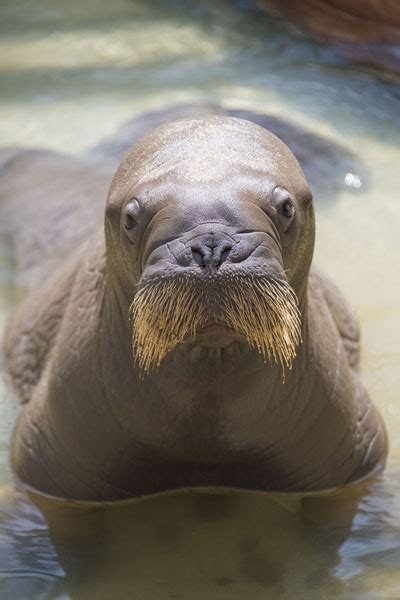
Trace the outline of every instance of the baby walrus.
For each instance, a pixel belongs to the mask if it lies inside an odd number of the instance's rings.
[[[12,464],[19,482],[48,496],[85,501],[112,501],[183,489],[235,489],[261,491],[307,492],[325,490],[364,478],[383,466],[388,449],[384,425],[361,383],[359,373],[359,331],[356,318],[335,285],[318,270],[310,269],[314,243],[314,214],[311,194],[296,158],[279,139],[261,127],[241,119],[214,116],[210,118],[183,120],[164,125],[138,143],[123,160],[112,182],[105,213],[105,230],[86,240],[79,253],[25,300],[12,320],[6,338],[7,363],[22,405],[12,445]]]

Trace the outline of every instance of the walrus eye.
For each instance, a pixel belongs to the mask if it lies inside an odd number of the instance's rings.
[[[288,190],[281,186],[277,186],[273,191],[272,200],[272,205],[274,206],[278,218],[280,223],[281,229],[285,232],[288,230],[294,218],[296,209],[295,206],[295,202],[292,196]]]
[[[292,201],[288,198],[282,205],[280,209],[280,213],[285,217],[288,219],[292,217],[294,213],[294,209]]]
[[[125,217],[125,229],[130,230],[134,228],[137,224],[137,223],[133,217],[129,214],[126,214]]]
[[[131,232],[137,227],[140,208],[138,201],[134,198],[128,202],[123,211],[123,226],[127,232]]]

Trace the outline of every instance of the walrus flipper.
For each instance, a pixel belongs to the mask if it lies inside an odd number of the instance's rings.
[[[351,367],[354,371],[358,372],[360,368],[360,341],[361,333],[358,318],[355,312],[342,294],[339,289],[329,277],[317,267],[313,266],[312,270],[310,273],[310,277],[320,289],[328,306],[329,310],[338,330],[348,357],[349,363]]]

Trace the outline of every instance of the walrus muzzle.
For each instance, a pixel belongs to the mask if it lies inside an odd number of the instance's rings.
[[[197,331],[211,322],[223,325],[245,338],[251,347],[255,349],[262,355],[265,362],[273,360],[281,366],[283,375],[286,367],[290,369],[296,354],[296,349],[301,340],[301,324],[296,295],[286,280],[275,277],[260,277],[249,275],[230,273],[221,280],[221,276],[200,281],[196,277],[182,276],[171,279],[162,279],[154,280],[142,286],[136,293],[130,309],[133,327],[132,342],[134,358],[142,373],[148,373],[158,367],[165,356],[186,338],[194,340]]]

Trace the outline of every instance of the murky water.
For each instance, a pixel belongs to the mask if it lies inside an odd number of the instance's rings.
[[[400,205],[398,198],[399,130],[399,90],[369,73],[334,59],[328,50],[286,30],[265,15],[241,11],[238,6],[227,2],[106,0],[16,1],[2,3],[0,68],[2,79],[0,110],[3,145],[47,147],[70,153],[83,153],[138,112],[179,102],[213,100],[234,107],[246,107],[276,115],[340,143],[356,154],[369,178],[343,170],[343,184],[331,202],[317,197],[317,261],[332,275],[358,310],[363,328],[363,374],[369,390],[387,422],[392,446],[386,473],[368,487],[318,499],[233,495],[164,497],[126,506],[90,510],[31,500],[13,492],[7,448],[16,409],[3,394],[0,403],[0,598],[55,598],[226,599],[400,599],[400,408],[397,401],[400,387],[399,350],[400,316]],[[1,326],[15,303],[13,256],[6,240],[1,240]]]

